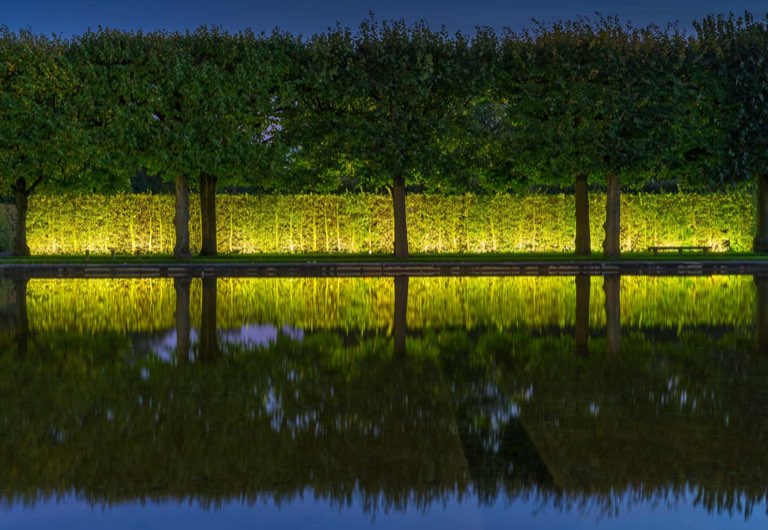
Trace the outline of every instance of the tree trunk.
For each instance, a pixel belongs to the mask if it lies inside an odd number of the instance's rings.
[[[189,361],[191,327],[190,310],[190,293],[191,279],[187,277],[174,278],[174,286],[176,298],[175,318],[176,336],[176,353],[177,363],[181,364]]]
[[[408,248],[406,215],[406,193],[404,176],[397,176],[394,178],[392,194],[393,195],[394,223],[394,256],[397,258],[408,258],[409,254]]]
[[[758,174],[756,178],[757,180],[757,211],[756,234],[753,243],[753,251],[759,253],[764,253],[768,252],[768,174]]]
[[[200,255],[205,256],[213,256],[217,255],[216,216],[215,194],[217,178],[215,176],[207,174],[200,174],[200,199],[201,215],[202,237],[202,243]]]
[[[607,343],[607,353],[614,356],[620,352],[621,338],[620,292],[621,279],[620,275],[604,276],[605,309],[606,319]]]
[[[220,355],[217,332],[217,278],[213,277],[204,277],[202,280],[202,309],[199,345],[198,359],[202,361],[208,361],[217,359]]]
[[[587,179],[586,175],[580,174],[576,176],[575,187],[575,203],[576,225],[575,250],[575,255],[591,255],[591,249],[589,211],[589,201]]]
[[[756,348],[758,352],[763,355],[768,354],[768,277],[764,276],[754,276],[754,280],[756,291],[755,326],[756,332]]]
[[[15,303],[16,323],[15,339],[16,345],[17,355],[20,359],[26,357],[28,352],[29,328],[29,324],[27,306],[27,291],[28,279],[15,279],[13,283]]]
[[[408,292],[409,276],[395,276],[394,281],[395,292],[393,336],[394,340],[394,357],[406,357],[407,316]]]
[[[28,207],[28,202],[29,192],[24,178],[18,178],[13,186],[14,196],[15,194],[16,218],[15,236],[13,247],[13,256],[30,256],[30,250],[27,241],[26,226]]]
[[[618,174],[607,174],[606,181],[607,184],[606,203],[605,239],[603,244],[604,254],[607,257],[620,257],[620,183]]]
[[[175,212],[174,219],[175,235],[174,258],[181,259],[191,259],[189,228],[189,220],[190,216],[189,209],[189,186],[187,176],[177,175],[175,181]]]
[[[578,275],[575,277],[576,291],[575,337],[575,354],[582,356],[589,356],[588,342],[589,334],[589,320],[590,292],[591,278],[587,275]]]

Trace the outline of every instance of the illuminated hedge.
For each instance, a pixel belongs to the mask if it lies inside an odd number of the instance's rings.
[[[269,324],[309,330],[342,330],[358,333],[370,331],[389,333],[393,325],[394,283],[391,278],[283,278],[238,279],[218,279],[218,326],[222,329],[238,328],[246,324]],[[573,326],[575,321],[575,282],[569,277],[483,277],[479,278],[414,278],[410,279],[407,318],[410,330],[453,328],[526,329],[561,328]],[[68,280],[31,280],[28,285],[28,310],[31,329],[38,331],[68,330],[87,333],[160,331],[172,329],[174,325],[175,297],[172,279],[94,279]],[[689,326],[729,326],[745,329],[752,325],[755,303],[755,290],[751,276],[667,278],[622,277],[621,298],[622,325],[631,328],[661,327],[674,329]],[[593,277],[590,304],[590,322],[593,327],[605,326],[603,278]],[[194,326],[199,326],[201,311],[201,283],[194,279],[191,290],[191,313]]]
[[[352,194],[344,195],[221,195],[217,197],[219,251],[225,253],[390,253],[393,249],[393,223],[390,198],[382,195]],[[527,252],[572,251],[574,247],[574,201],[572,195],[543,195],[447,196],[414,194],[408,197],[409,242],[412,252]],[[112,247],[119,253],[171,253],[173,245],[173,197],[164,195],[93,195],[47,196],[31,196],[28,223],[30,248],[33,254],[57,254],[108,253]],[[716,250],[748,251],[752,247],[754,208],[751,194],[745,191],[723,194],[623,194],[622,199],[622,250],[641,251],[652,245],[710,245]],[[604,195],[591,194],[592,247],[596,252],[601,250],[604,216]],[[190,230],[193,250],[200,247],[200,221],[197,197],[192,198]]]

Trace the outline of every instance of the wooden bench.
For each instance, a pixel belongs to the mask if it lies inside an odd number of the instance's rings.
[[[701,250],[705,254],[711,250],[711,246],[651,246],[647,248],[655,255],[657,255],[659,251],[669,251],[676,250],[678,254],[682,254],[684,250],[688,250],[693,251]]]

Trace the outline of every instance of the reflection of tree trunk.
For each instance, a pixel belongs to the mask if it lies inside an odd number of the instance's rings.
[[[182,175],[177,175],[175,181],[175,213],[174,218],[175,236],[174,257],[177,259],[191,259],[189,228],[189,187],[187,177]]]
[[[607,257],[618,257],[620,254],[620,183],[618,174],[611,173],[607,175],[606,180],[607,185],[606,198],[606,206],[605,239],[603,244],[604,254]]]
[[[590,288],[591,280],[590,276],[586,275],[579,275],[575,276],[576,292],[575,336],[575,354],[585,356],[589,355],[588,341],[589,333]]]
[[[606,319],[607,341],[607,353],[611,355],[620,353],[621,334],[620,293],[621,275],[605,276],[603,288],[605,293],[605,307]]]
[[[14,281],[14,291],[16,319],[16,327],[15,340],[17,348],[17,357],[26,357],[28,352],[29,330],[29,325],[27,307],[27,291],[28,279],[18,279]]]
[[[401,357],[406,355],[407,316],[408,294],[408,290],[409,276],[397,276],[394,278],[395,290],[394,313],[394,327],[393,331],[394,339],[394,353],[395,357]]]
[[[575,208],[576,222],[575,255],[591,255],[591,249],[589,211],[589,202],[587,176],[583,174],[576,175],[575,188]]]
[[[768,354],[768,277],[764,276],[755,276],[754,281],[756,289],[756,307],[755,311],[756,337],[756,343],[757,351],[762,354]]]
[[[393,188],[392,193],[393,199],[394,221],[394,255],[398,258],[407,258],[409,254],[408,246],[406,216],[406,198],[405,179],[401,176],[395,176],[393,183]]]
[[[189,360],[191,327],[190,314],[190,292],[191,280],[188,276],[187,277],[174,278],[174,286],[176,298],[175,324],[176,328],[176,357],[178,363],[183,363]]]
[[[763,253],[768,252],[768,174],[758,174],[756,178],[757,182],[757,214],[756,225],[757,229],[753,243],[753,251]]]
[[[200,255],[207,256],[215,256],[217,252],[216,206],[215,202],[216,196],[216,187],[217,179],[215,176],[207,174],[201,174],[199,179],[200,191],[201,224],[202,230],[202,242]]]
[[[16,218],[15,235],[13,247],[13,256],[30,256],[30,250],[27,243],[26,230],[26,226],[28,207],[29,190],[27,188],[26,182],[24,178],[18,178],[13,186],[14,196],[15,194]]]
[[[214,277],[206,277],[202,279],[202,311],[199,344],[198,358],[201,360],[212,360],[218,358],[220,354],[217,333],[216,307],[217,303],[217,279]]]

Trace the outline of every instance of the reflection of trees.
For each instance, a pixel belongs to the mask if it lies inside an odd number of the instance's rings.
[[[28,353],[30,334],[30,327],[27,306],[27,279],[0,279],[0,353],[15,351],[17,357],[24,357]]]
[[[394,352],[396,357],[404,356],[406,353],[407,320],[408,292],[409,280],[408,276],[396,276],[394,279],[394,291],[395,295],[394,304],[393,332],[394,344]]]
[[[764,276],[754,276],[754,280],[756,292],[755,325],[756,331],[756,346],[759,353],[768,354],[768,277]]]
[[[589,354],[589,345],[588,347],[590,316],[590,296],[591,278],[587,275],[577,275],[575,278],[576,296],[575,317],[575,354],[585,356]]]
[[[214,330],[216,356],[206,356],[201,343],[197,359],[211,362],[164,363],[119,334],[37,333],[26,357],[0,356],[0,489],[13,498],[75,491],[98,503],[143,498],[195,497],[203,502],[268,496],[280,501],[311,491],[342,505],[358,494],[369,510],[423,506],[453,493],[461,496],[471,487],[485,503],[500,497],[530,498],[531,496],[566,508],[585,504],[613,511],[625,498],[658,500],[686,492],[690,486],[706,508],[748,511],[764,498],[768,487],[768,356],[753,355],[753,337],[734,328],[625,328],[620,355],[610,355],[609,338],[591,337],[589,356],[572,355],[582,341],[581,326],[505,330],[428,329],[409,337],[407,355],[396,355],[397,323],[392,335],[351,333],[343,338],[331,332],[306,333],[301,341],[279,334],[276,342],[262,347],[223,342],[214,325],[202,329],[216,313],[216,280],[203,287],[201,337]],[[189,336],[189,317],[183,311],[189,287],[177,281],[177,337]],[[578,283],[575,322],[580,322]],[[15,294],[7,306],[17,311]],[[189,347],[177,342],[177,355]]]
[[[2,382],[2,395],[9,396],[0,413],[4,425],[10,425],[0,437],[0,479],[3,491],[29,498],[37,492],[61,492],[73,489],[92,499],[109,502],[134,498],[195,496],[204,501],[268,495],[280,500],[302,494],[308,488],[343,505],[359,492],[371,510],[381,503],[388,507],[423,506],[450,493],[464,493],[467,487],[466,465],[453,413],[450,393],[438,365],[427,356],[393,358],[391,341],[376,338],[345,353],[340,339],[325,334],[299,344],[281,335],[276,345],[266,350],[242,351],[232,344],[227,358],[211,363],[166,364],[150,358],[142,362],[102,359],[81,360],[73,352],[54,355],[55,362],[17,360]]]
[[[499,383],[508,395],[522,395],[519,417],[562,495],[562,504],[578,504],[591,497],[610,512],[628,498],[663,500],[668,495],[685,495],[690,486],[696,493],[698,502],[709,510],[752,510],[752,506],[765,500],[768,489],[768,455],[763,449],[768,430],[768,419],[754,413],[768,406],[768,362],[749,355],[749,336],[727,336],[719,340],[694,334],[673,341],[652,343],[638,338],[625,338],[620,359],[608,354],[609,344],[602,344],[602,353],[585,360],[551,353],[544,363],[537,358],[547,351],[533,345],[519,348],[516,356],[502,350],[496,358],[502,367]]]
[[[613,355],[619,353],[621,349],[621,317],[620,300],[621,276],[617,275],[609,275],[604,277],[603,289],[605,294],[605,308],[606,330],[608,353]]]
[[[17,279],[13,281],[16,313],[16,346],[17,356],[22,357],[26,356],[28,351],[29,337],[29,322],[27,308],[27,289],[28,279]]]
[[[23,279],[5,280],[0,278],[0,352],[15,351],[18,357],[24,357],[28,350],[29,335],[30,335],[26,293],[28,280]]]
[[[175,313],[176,347],[176,354],[177,362],[186,362],[189,358],[191,338],[190,299],[191,278],[187,277],[174,278],[174,286],[176,298]]]
[[[199,343],[198,358],[201,360],[213,360],[219,357],[221,353],[219,345],[217,319],[217,278],[213,277],[204,277],[202,280],[202,300],[201,323],[199,337]]]

